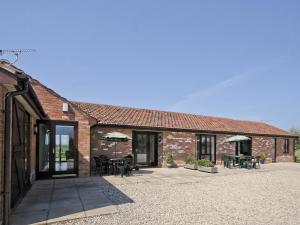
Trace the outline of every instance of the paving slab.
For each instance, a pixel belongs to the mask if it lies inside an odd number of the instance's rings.
[[[79,178],[38,181],[34,183],[32,188],[12,214],[11,219],[13,225],[25,225],[34,224],[38,225],[43,224],[48,224],[88,217],[90,216],[101,215],[116,213],[118,209],[103,191],[104,187],[108,187],[112,186],[103,179],[95,179],[91,177],[87,178]]]

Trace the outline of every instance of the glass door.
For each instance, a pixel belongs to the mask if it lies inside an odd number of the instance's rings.
[[[54,150],[53,154],[54,168],[54,174],[59,174],[66,173],[71,174],[75,173],[75,166],[77,153],[75,141],[75,129],[74,125],[55,125],[55,134],[53,150]]]
[[[134,151],[134,155],[135,163],[139,165],[150,166],[157,166],[158,159],[157,158],[157,151],[158,147],[157,138],[157,134],[155,133],[136,133],[135,132],[133,141]]]
[[[273,138],[272,141],[272,162],[276,162],[276,138]]]
[[[38,161],[37,166],[38,174],[38,178],[47,178],[59,175],[70,175],[75,176],[78,172],[77,136],[77,123],[68,122],[44,121],[40,121],[38,127],[38,134],[37,157]]]

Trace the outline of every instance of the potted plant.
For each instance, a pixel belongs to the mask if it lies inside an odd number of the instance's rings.
[[[218,171],[216,166],[215,168],[215,165],[210,161],[206,159],[202,159],[197,161],[198,166],[198,170],[204,172],[213,173],[217,173]]]
[[[165,162],[166,161],[168,169],[169,168],[173,167],[174,163],[174,161],[173,157],[171,153],[167,153],[164,158]]]
[[[185,165],[184,168],[195,170],[197,169],[197,162],[195,158],[196,157],[191,156],[187,156],[184,160],[185,161]]]
[[[260,164],[264,164],[266,159],[266,157],[265,153],[262,153],[260,156],[259,162]]]

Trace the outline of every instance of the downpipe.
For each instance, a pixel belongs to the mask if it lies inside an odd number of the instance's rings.
[[[28,92],[29,88],[29,79],[24,73],[25,77],[20,81],[23,85],[21,90],[6,93],[3,104],[3,115],[4,113],[3,120],[4,127],[3,156],[4,161],[3,170],[3,176],[4,180],[2,189],[3,191],[3,225],[9,225],[9,221],[11,204],[11,174],[12,168],[11,170],[12,150],[12,113],[13,109],[12,107],[13,99],[18,96],[22,95]]]

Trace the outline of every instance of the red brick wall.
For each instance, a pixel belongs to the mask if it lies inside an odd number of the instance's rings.
[[[74,121],[78,121],[78,137],[79,169],[79,176],[89,176],[90,172],[90,126],[96,121],[87,116],[79,110],[73,105],[69,104],[69,108],[68,112],[63,112],[62,107],[63,103],[68,103],[68,101],[61,97],[51,90],[42,85],[38,82],[32,80],[32,85],[45,112],[49,120]]]
[[[295,160],[295,153],[294,144],[294,140],[293,138],[289,138],[289,153],[284,153],[284,138],[277,138],[276,141],[276,161],[279,162],[294,162]]]
[[[171,153],[173,156],[175,163],[179,166],[184,164],[184,160],[186,156],[191,155],[191,156],[195,156],[196,148],[196,144],[195,133],[185,132],[181,132],[163,131],[163,155],[168,154],[166,153]]]
[[[229,135],[217,134],[216,137],[216,160],[218,165],[221,161],[221,155],[224,154],[235,154],[235,143],[232,143],[226,142],[226,139],[232,136],[233,135]]]
[[[92,168],[94,168],[95,164],[94,160],[93,159],[94,156],[105,155],[111,158],[115,157],[115,148],[116,146],[116,156],[119,157],[124,157],[130,154],[132,154],[132,142],[131,140],[127,142],[120,142],[115,146],[115,143],[113,142],[102,140],[104,135],[110,132],[119,132],[127,135],[132,138],[132,129],[111,128],[107,128],[98,126],[91,128],[91,150],[92,164]]]
[[[163,156],[168,153],[172,153],[176,164],[180,166],[184,164],[185,157],[189,155],[196,157],[196,134],[191,132],[162,131],[157,133],[162,136],[162,142],[158,146],[158,167],[164,166],[163,160]],[[109,128],[99,126],[92,128],[91,139],[92,156],[102,155],[106,155],[109,157],[114,157],[114,144],[100,139],[107,133],[115,131],[120,132],[132,137],[133,129]],[[252,136],[252,154],[255,156],[259,156],[263,151],[267,156],[271,161],[272,153],[272,138],[270,137]],[[221,154],[235,154],[235,143],[230,143],[226,142],[226,138],[232,137],[232,135],[216,134],[216,157],[218,165],[221,161]],[[283,154],[283,138],[277,138],[277,161],[293,161],[293,154],[292,138],[290,141],[290,154]],[[117,144],[117,156],[122,157],[132,153],[132,141]]]
[[[270,137],[252,136],[252,155],[255,156],[259,156],[263,153],[265,154],[268,160],[272,160],[272,139],[274,138]]]

